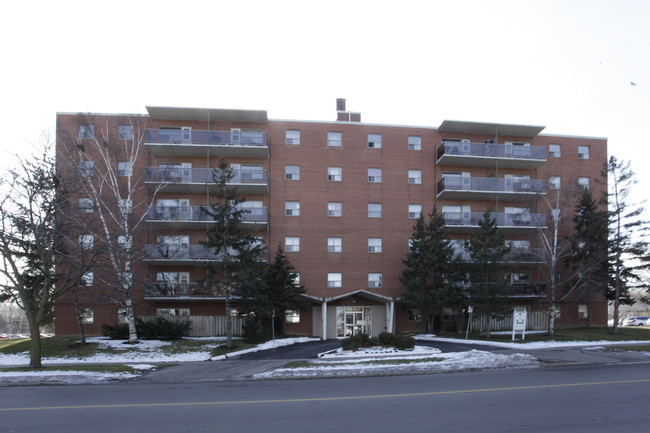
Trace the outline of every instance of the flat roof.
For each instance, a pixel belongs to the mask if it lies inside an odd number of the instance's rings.
[[[536,137],[546,126],[517,125],[513,124],[490,123],[472,122],[464,121],[444,120],[438,128],[438,132],[449,133],[479,134],[484,135],[488,134],[509,136],[528,137]]]
[[[167,107],[151,106],[146,106],[147,111],[152,119],[165,120],[209,121],[255,122],[267,123],[268,119],[267,112],[263,110],[220,109],[206,108]]]

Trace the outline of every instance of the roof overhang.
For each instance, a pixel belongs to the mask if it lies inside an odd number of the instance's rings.
[[[437,128],[438,132],[449,133],[458,133],[497,136],[536,137],[546,126],[517,125],[513,124],[489,123],[472,122],[460,121],[446,120]]]
[[[268,122],[267,112],[263,110],[218,109],[206,108],[167,107],[157,107],[147,106],[146,108],[149,114],[150,118],[160,120],[208,121],[212,121],[264,123]]]
[[[366,290],[356,290],[358,291],[350,292],[322,299],[325,302],[333,302],[345,298],[353,296],[358,296],[363,298],[372,300],[378,302],[384,303],[393,302],[394,298],[370,292]]]

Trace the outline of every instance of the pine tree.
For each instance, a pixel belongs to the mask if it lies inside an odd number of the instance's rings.
[[[216,185],[212,195],[213,203],[209,206],[202,209],[213,218],[214,223],[210,225],[206,232],[206,241],[199,242],[217,256],[217,260],[205,263],[207,275],[200,281],[212,289],[213,294],[225,297],[226,320],[227,346],[232,348],[232,298],[243,293],[249,293],[259,290],[258,286],[262,284],[261,278],[263,265],[261,259],[265,249],[262,243],[241,225],[244,213],[249,212],[240,206],[246,199],[229,186],[230,182],[234,175],[226,160],[222,159],[213,174]]]
[[[401,307],[421,310],[422,314],[426,319],[426,332],[433,332],[433,315],[441,313],[443,308],[453,308],[462,304],[463,298],[461,265],[458,257],[455,257],[455,251],[444,230],[444,219],[434,206],[432,213],[428,214],[429,220],[426,224],[423,214],[415,223],[410,241],[409,253],[403,263],[406,267],[402,272],[400,280],[407,289],[401,300]]]
[[[471,236],[466,248],[470,255],[471,261],[468,265],[470,283],[468,287],[469,301],[474,307],[487,316],[487,337],[490,338],[491,327],[490,319],[503,317],[508,309],[509,293],[508,287],[504,280],[498,276],[499,267],[510,250],[509,246],[505,245],[503,233],[498,229],[495,219],[491,217],[490,212],[485,212],[482,219],[479,223],[479,232]]]

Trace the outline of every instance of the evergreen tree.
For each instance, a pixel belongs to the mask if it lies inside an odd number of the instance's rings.
[[[453,308],[462,305],[463,297],[461,264],[444,230],[444,219],[434,206],[433,211],[428,215],[429,220],[427,224],[423,214],[415,223],[410,241],[410,248],[406,258],[402,261],[406,268],[402,272],[400,280],[407,289],[401,300],[401,307],[412,309],[419,309],[426,320],[426,332],[433,332],[433,316],[441,313],[443,308]]]
[[[208,274],[200,281],[209,286],[215,295],[223,296],[225,300],[226,315],[229,319],[232,315],[232,300],[234,296],[239,296],[243,293],[252,293],[258,291],[262,281],[261,277],[263,269],[261,257],[265,250],[263,244],[246,229],[241,224],[244,214],[249,211],[241,208],[241,204],[245,201],[244,197],[239,195],[229,184],[234,175],[226,160],[222,159],[213,174],[216,186],[211,196],[214,203],[202,209],[215,220],[206,231],[206,240],[199,243],[216,255],[218,259],[204,264]],[[233,333],[231,320],[226,320],[227,346],[232,348],[232,339]]]
[[[629,162],[619,161],[615,157],[611,156],[604,170],[604,177],[608,178],[608,228],[609,232],[608,251],[609,278],[608,283],[608,298],[614,301],[614,318],[613,332],[618,333],[619,303],[629,301],[629,290],[633,287],[649,290],[649,286],[642,273],[650,268],[650,244],[647,239],[650,228],[649,222],[641,218],[645,208],[636,203],[631,203],[629,195],[637,181]]]
[[[509,246],[505,245],[503,233],[499,230],[489,211],[484,213],[483,218],[479,222],[479,232],[470,236],[470,240],[465,246],[470,255],[471,261],[468,265],[470,283],[468,287],[469,302],[480,312],[487,316],[487,336],[489,339],[491,330],[490,319],[503,317],[508,310],[509,292],[508,286],[503,279],[498,276],[499,267],[510,250]]]

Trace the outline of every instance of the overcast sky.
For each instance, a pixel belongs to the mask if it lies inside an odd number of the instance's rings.
[[[4,151],[18,152],[37,140],[41,130],[54,130],[55,112],[145,112],[145,105],[263,109],[274,119],[335,120],[335,98],[347,98],[347,109],[361,112],[363,122],[438,126],[444,119],[546,125],[545,133],[608,137],[610,154],[631,160],[645,191],[650,189],[647,143],[650,117],[650,1],[563,0],[559,1],[307,1],[129,1],[100,2],[82,1],[11,1],[0,5],[1,114]]]

